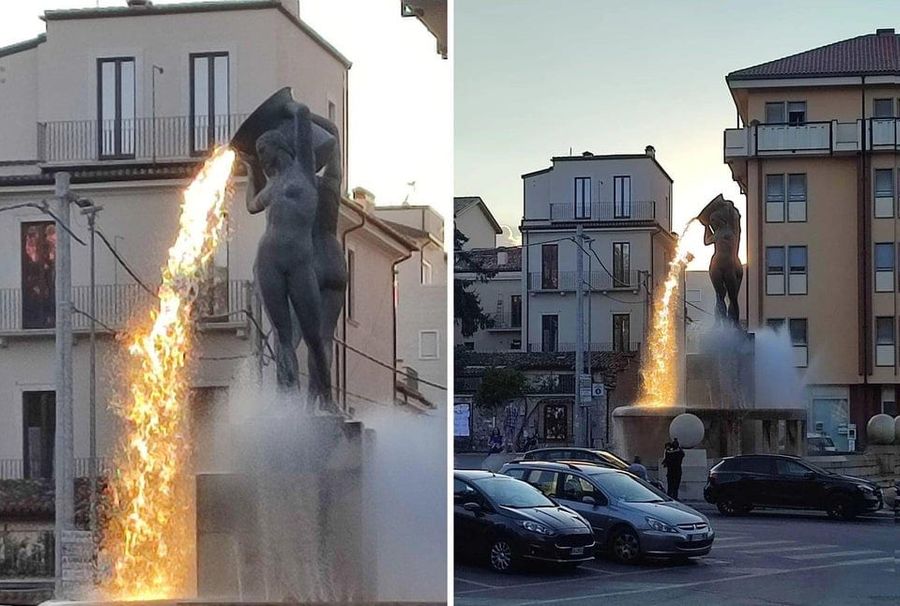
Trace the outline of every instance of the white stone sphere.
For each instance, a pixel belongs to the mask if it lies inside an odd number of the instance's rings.
[[[671,422],[669,428],[669,435],[671,439],[678,439],[680,445],[684,448],[692,448],[700,444],[703,439],[705,431],[702,420],[694,414],[686,413],[682,413],[674,418]]]
[[[867,438],[870,443],[883,445],[890,444],[894,441],[895,427],[895,423],[893,418],[886,414],[876,414],[867,422]]]
[[[895,441],[894,439],[895,444],[900,444],[900,414],[894,419],[895,437]]]

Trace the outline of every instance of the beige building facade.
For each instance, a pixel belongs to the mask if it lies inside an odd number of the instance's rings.
[[[738,112],[739,127],[725,130],[724,158],[746,197],[747,270],[744,295],[750,329],[762,326],[783,327],[790,333],[795,362],[805,377],[809,431],[828,434],[840,448],[865,445],[865,423],[876,413],[896,414],[897,354],[898,176],[898,117],[900,113],[900,65],[886,49],[896,48],[897,35],[892,28],[879,31],[731,73],[726,79]]]
[[[181,193],[213,146],[227,142],[243,118],[271,93],[286,85],[315,112],[334,119],[346,150],[348,60],[297,17],[296,2],[249,0],[203,4],[98,8],[46,12],[47,33],[34,40],[0,49],[0,107],[0,208],[52,197],[55,172],[70,172],[73,193],[103,207],[96,222],[109,247],[98,238],[96,267],[98,338],[97,373],[98,453],[106,457],[116,438],[114,414],[107,408],[123,385],[117,372],[121,349],[114,337],[146,313],[155,301],[113,257],[112,248],[151,290],[155,290],[168,248],[177,232]],[[55,236],[52,219],[33,207],[0,212],[0,410],[0,478],[50,477],[52,460],[54,395]],[[398,401],[395,267],[420,247],[376,215],[372,205],[346,198],[341,201],[338,235],[346,254],[350,273],[347,305],[336,331],[332,384],[339,404],[350,413],[372,406],[392,406]],[[203,304],[202,318],[192,359],[192,386],[203,400],[223,396],[234,382],[259,373],[274,381],[274,369],[248,312],[269,332],[252,280],[256,244],[265,226],[265,216],[246,213],[244,178],[239,170],[233,181],[232,202],[227,221],[229,237],[215,256],[211,291]],[[89,449],[87,317],[75,313],[74,402],[76,471],[84,475]],[[72,241],[73,303],[86,312],[90,290],[88,248]],[[71,227],[77,237],[88,240],[86,220],[73,205]],[[301,367],[305,370],[305,348],[301,347]]]

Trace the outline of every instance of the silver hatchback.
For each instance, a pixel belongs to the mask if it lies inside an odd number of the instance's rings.
[[[715,535],[707,517],[690,507],[672,499],[646,482],[626,472],[581,462],[529,462],[511,463],[504,465],[501,472],[534,485],[561,504],[578,512],[590,522],[598,544],[605,547],[613,558],[623,563],[635,563],[645,556],[660,557],[693,557],[707,555],[710,551]]]

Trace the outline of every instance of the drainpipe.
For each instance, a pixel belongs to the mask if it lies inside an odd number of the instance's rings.
[[[347,345],[348,341],[347,334],[347,310],[346,305],[342,317],[342,337],[344,344],[341,351],[341,365],[342,405],[345,412],[347,409]],[[360,223],[345,231],[342,235],[341,245],[346,259],[347,255],[347,237],[350,233],[363,228],[367,222],[367,216],[364,210],[359,210],[362,219]]]
[[[393,399],[396,403],[397,395],[396,383],[397,379],[397,352],[398,348],[397,339],[397,314],[398,292],[396,274],[398,265],[412,257],[413,252],[411,251],[403,257],[393,262],[391,268],[392,300],[392,319],[393,329],[392,333],[393,349],[392,365],[393,369],[392,378],[392,387]]]

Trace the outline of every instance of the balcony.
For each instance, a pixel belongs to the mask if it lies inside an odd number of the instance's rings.
[[[612,342],[593,342],[589,343],[585,343],[585,351],[598,352],[620,352],[631,353],[640,351],[641,342],[614,343]],[[556,349],[551,352],[574,352],[576,349],[576,343],[557,343]],[[533,353],[544,352],[542,343],[529,343],[528,351]]]
[[[157,299],[137,284],[107,284],[95,286],[96,319],[103,324],[98,324],[98,330],[106,330],[105,326],[117,330],[125,328],[136,315],[150,309]],[[242,280],[232,280],[210,290],[197,304],[205,327],[218,326],[225,328],[234,328],[247,325],[247,318],[240,312],[248,307],[250,300],[250,283]],[[35,322],[35,314],[24,314],[21,289],[0,289],[0,336],[19,336],[53,334],[54,328],[52,323]],[[73,286],[72,299],[75,309],[87,312],[90,307],[90,286]],[[75,312],[72,316],[73,331],[84,332],[89,331],[91,322],[84,314]],[[43,316],[54,317],[54,302],[50,301],[49,312]]]
[[[605,271],[593,271],[589,274],[585,271],[583,287],[586,291],[601,292],[619,290],[626,290],[637,291],[640,285],[640,270],[631,270],[615,274],[615,278]],[[528,291],[533,292],[575,292],[577,284],[577,272],[570,271],[544,275],[540,272],[533,272],[528,274]]]
[[[589,208],[581,210],[586,211],[577,215],[574,202],[551,203],[549,220],[553,222],[592,221],[644,221],[656,219],[656,201],[632,201],[628,202],[592,202]]]
[[[100,122],[95,119],[38,123],[37,134],[39,160],[46,164],[72,164],[108,161],[158,162],[195,160],[202,157],[218,145],[227,143],[245,118],[246,114],[217,115],[214,120],[201,116],[193,117],[185,116],[146,118]]]
[[[724,131],[724,160],[764,156],[823,155],[859,151],[859,121],[852,122],[822,121],[797,124],[756,124]]]
[[[489,315],[493,322],[493,325],[486,330],[493,331],[511,331],[518,332],[521,328],[522,324],[521,319],[522,318],[521,313],[514,314],[511,312],[499,312]]]

